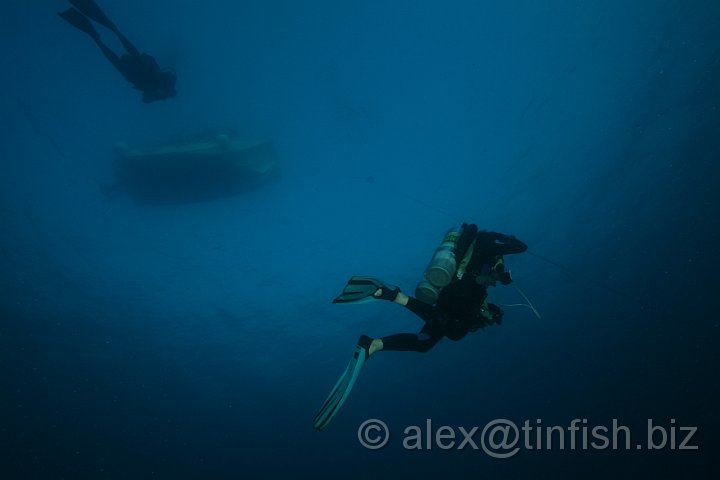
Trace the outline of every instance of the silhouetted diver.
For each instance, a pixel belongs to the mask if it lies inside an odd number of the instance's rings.
[[[106,57],[125,78],[137,89],[143,91],[143,102],[149,103],[154,101],[168,99],[176,96],[176,75],[174,71],[168,69],[162,70],[152,56],[140,52],[116,27],[93,0],[69,0],[74,7],[59,13],[61,17],[80,30],[90,35]],[[114,32],[127,52],[119,56],[111,50],[101,41],[100,36],[93,26],[90,20],[93,20]]]

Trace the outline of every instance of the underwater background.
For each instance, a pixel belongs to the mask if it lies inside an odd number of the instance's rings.
[[[0,475],[6,479],[281,478],[718,478],[718,286],[720,115],[720,2],[714,0],[550,1],[177,1],[103,0],[99,6],[138,47],[177,71],[178,98],[146,105],[88,38],[55,15],[70,6],[66,1],[0,3],[0,139]],[[405,309],[382,302],[352,306],[330,304],[351,275],[375,275],[411,293],[446,229],[463,222],[518,236],[530,251],[506,257],[516,282],[543,318],[526,308],[507,308],[503,323],[454,342],[445,339],[427,354],[380,352],[367,363],[351,396],[327,430],[314,432],[311,420],[349,359],[358,336],[419,331],[420,321]],[[110,198],[103,191],[113,177],[115,143],[143,144],[214,129],[272,138],[281,173],[276,181],[221,201],[141,207],[125,196]],[[624,424],[642,438],[648,423],[697,427],[692,450],[522,450],[511,459],[496,459],[479,449],[404,449],[402,429],[428,420],[437,425],[480,427],[495,419],[568,426],[574,418],[596,425]],[[370,418],[383,420],[393,432],[385,448],[370,451],[358,442],[358,426]],[[491,288],[490,301],[507,304],[524,302],[514,288]],[[116,39],[103,30],[102,37],[115,47]]]

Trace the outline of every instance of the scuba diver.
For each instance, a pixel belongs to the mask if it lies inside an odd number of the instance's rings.
[[[142,100],[146,103],[176,97],[175,85],[176,81],[176,73],[169,69],[161,69],[156,61],[152,56],[140,52],[118,29],[93,0],[69,0],[74,7],[58,14],[75,27],[91,36],[106,57],[115,67],[135,88],[143,92]],[[90,20],[94,21],[115,33],[127,52],[119,56],[111,50],[101,41],[100,36],[93,26]]]
[[[503,255],[526,252],[527,245],[513,236],[487,231],[478,231],[477,225],[465,223],[460,227],[450,229],[434,255],[415,291],[415,298],[405,294],[396,286],[388,284],[375,277],[353,276],[333,303],[360,303],[378,300],[390,301],[405,307],[423,320],[424,324],[419,333],[401,333],[374,339],[364,334],[359,338],[351,361],[322,406],[313,423],[315,430],[321,430],[327,426],[347,398],[365,361],[378,351],[404,351],[427,352],[444,337],[456,341],[481,328],[501,323],[504,313],[500,307],[487,301],[487,288],[498,283],[509,285],[512,281],[511,272],[505,268]]]

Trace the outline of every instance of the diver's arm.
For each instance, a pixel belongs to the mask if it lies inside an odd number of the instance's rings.
[[[426,322],[428,322],[434,315],[436,307],[427,304],[405,294],[398,289],[397,288],[397,293],[393,292],[394,298],[388,298],[388,295],[383,295],[382,288],[376,292],[375,297],[390,300],[397,304],[402,306],[409,310]]]
[[[525,252],[528,248],[526,244],[518,239],[514,236],[495,232],[485,232],[494,242],[494,246],[496,250],[496,255],[516,254]]]

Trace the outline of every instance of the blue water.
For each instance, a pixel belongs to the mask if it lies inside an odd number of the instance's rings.
[[[0,476],[10,479],[249,478],[718,478],[718,282],[720,118],[720,2],[708,0],[430,2],[426,1],[302,2],[270,0],[237,2],[101,1],[102,8],[139,48],[178,72],[178,98],[146,105],[86,36],[56,17],[69,4],[55,0],[0,4],[0,120]],[[530,245],[530,252],[506,258],[516,281],[543,317],[539,321],[527,307],[509,307],[502,325],[472,334],[458,342],[444,340],[427,354],[381,352],[366,365],[349,400],[326,431],[312,431],[311,420],[348,360],[358,336],[418,331],[421,321],[399,307],[384,303],[344,306],[330,304],[351,275],[376,275],[411,292],[446,229],[463,221],[517,236]],[[102,188],[112,179],[115,142],[143,143],[220,127],[273,139],[282,174],[278,181],[230,199],[196,204],[140,207],[127,198],[107,198]],[[577,417],[592,425],[610,425],[614,418],[642,438],[649,418],[657,424],[699,427],[691,443],[700,450],[523,450],[505,461],[473,449],[404,450],[403,428],[413,425],[483,426],[497,418],[566,426]],[[365,450],[357,440],[358,425],[370,418],[382,419],[393,432],[383,450]],[[512,287],[491,289],[491,300],[507,304],[523,301]],[[117,48],[118,42],[105,30],[102,37]]]

